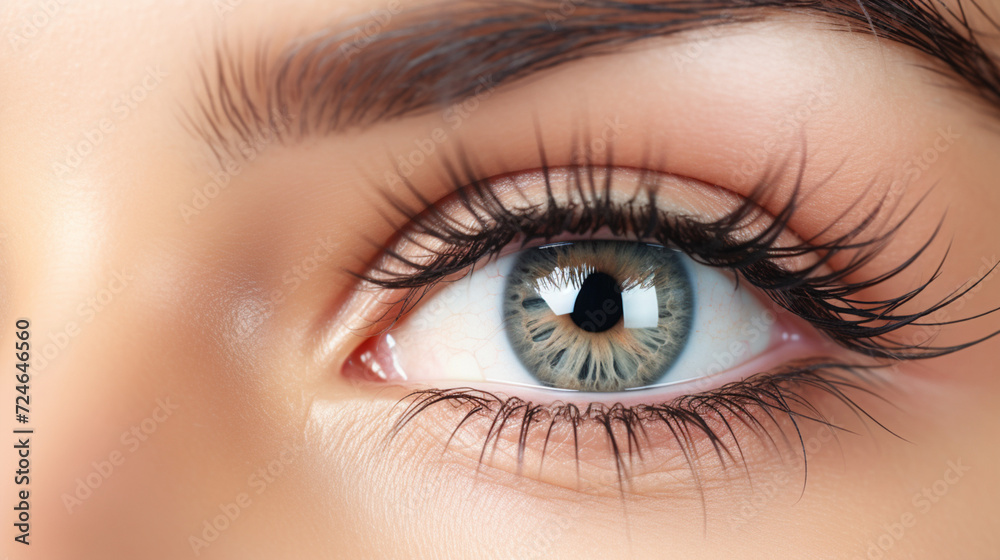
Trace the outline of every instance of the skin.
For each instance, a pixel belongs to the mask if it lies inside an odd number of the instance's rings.
[[[834,438],[815,423],[802,428],[812,447],[806,488],[793,446],[777,456],[751,437],[745,450],[754,490],[739,468],[723,470],[706,458],[700,495],[674,447],[664,440],[629,494],[620,495],[597,443],[584,453],[584,483],[519,475],[506,453],[476,472],[476,431],[461,436],[456,452],[440,453],[450,425],[444,417],[425,416],[405,440],[382,449],[394,403],[406,390],[361,384],[341,374],[344,362],[363,341],[356,328],[370,300],[352,295],[357,283],[344,270],[362,271],[395,232],[367,178],[389,168],[385,153],[406,154],[443,121],[439,111],[334,136],[266,145],[201,212],[186,221],[179,210],[218,171],[199,140],[182,127],[176,108],[193,103],[191,82],[213,32],[249,37],[264,24],[279,38],[380,7],[376,2],[297,2],[295,9],[249,0],[221,18],[209,2],[158,2],[155,8],[111,1],[67,4],[27,44],[6,47],[0,84],[0,343],[11,348],[17,319],[30,318],[32,347],[31,547],[13,543],[9,524],[3,551],[17,558],[506,558],[520,557],[753,558],[987,558],[1000,552],[996,516],[1000,381],[996,364],[1000,338],[933,361],[905,362],[885,372],[879,399],[859,397],[866,410],[905,440],[858,419],[829,399],[815,404],[847,430]],[[1000,135],[989,107],[917,66],[927,60],[885,40],[824,30],[812,18],[786,17],[644,44],[642,48],[564,66],[523,84],[502,85],[481,101],[435,156],[460,143],[471,153],[497,155],[506,165],[483,161],[487,172],[514,172],[538,165],[532,115],[536,113],[555,167],[569,164],[569,131],[587,121],[596,136],[607,119],[622,124],[614,145],[616,165],[642,166],[645,145],[669,155],[655,170],[745,195],[766,170],[752,156],[761,146],[775,175],[772,211],[788,198],[798,169],[777,164],[798,160],[807,137],[805,185],[814,195],[789,224],[799,238],[815,236],[860,198],[867,209],[879,198],[872,184],[890,184],[930,149],[937,159],[894,195],[902,208],[928,197],[866,273],[888,270],[921,246],[948,207],[939,239],[907,273],[870,291],[871,299],[899,294],[926,281],[952,243],[939,280],[911,306],[919,310],[982,274],[997,259]],[[1000,290],[992,276],[945,319],[965,317],[1000,306]],[[1000,316],[945,328],[935,342],[955,345],[1000,329]],[[103,118],[114,123],[74,170],[56,173],[67,147],[92,134]],[[421,165],[410,178],[430,201],[449,193],[433,165]],[[0,6],[0,27],[13,28],[38,9],[32,1]],[[205,539],[204,524],[234,508],[238,513],[215,538]],[[138,85],[148,92],[125,113],[115,101]],[[854,209],[824,235],[845,231],[862,218]],[[21,490],[5,477],[4,504]],[[784,134],[788,118],[803,135]],[[77,493],[89,475],[98,487]]]

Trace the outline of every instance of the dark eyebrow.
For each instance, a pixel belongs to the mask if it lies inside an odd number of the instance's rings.
[[[994,59],[983,49],[961,1],[953,8],[926,0],[529,0],[514,2],[449,2],[402,12],[398,0],[390,0],[388,6],[357,20],[301,38],[272,53],[264,42],[251,60],[222,40],[216,44],[215,55],[202,69],[197,91],[198,107],[184,113],[189,127],[209,143],[217,157],[240,158],[239,142],[253,146],[261,138],[300,138],[313,134],[329,134],[352,127],[365,126],[442,106],[476,93],[486,83],[497,85],[512,82],[574,60],[616,52],[638,41],[706,27],[758,21],[776,13],[800,13],[827,16],[832,29],[862,32],[909,46],[929,56],[927,69],[956,79],[995,109],[1000,108],[1000,72]],[[974,0],[965,0],[978,18],[1000,29]]]

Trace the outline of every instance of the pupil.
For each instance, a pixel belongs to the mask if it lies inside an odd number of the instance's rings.
[[[600,272],[596,272],[585,279],[576,298],[571,317],[574,323],[584,331],[594,333],[607,331],[617,324],[622,318],[623,314],[621,293],[617,282],[612,276]]]

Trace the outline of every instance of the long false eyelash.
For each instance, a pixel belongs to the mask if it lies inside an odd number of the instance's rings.
[[[480,450],[479,463],[483,465],[508,433],[516,435],[518,473],[522,472],[529,440],[540,433],[542,441],[537,470],[540,475],[553,430],[564,423],[572,430],[575,455],[579,458],[578,430],[586,423],[602,427],[616,471],[619,490],[625,492],[633,456],[642,461],[642,449],[647,443],[647,429],[653,422],[665,425],[676,442],[696,482],[700,480],[694,458],[699,456],[698,445],[707,442],[722,467],[737,466],[749,473],[736,427],[740,424],[777,451],[779,444],[771,434],[776,427],[787,445],[793,445],[782,428],[781,420],[787,418],[796,437],[803,463],[803,492],[808,476],[807,445],[800,426],[803,421],[830,427],[836,433],[851,431],[832,423],[803,394],[810,391],[824,393],[843,405],[865,424],[872,423],[893,436],[900,437],[865,411],[849,393],[858,392],[881,399],[869,386],[874,379],[865,373],[875,365],[852,365],[830,360],[815,359],[786,365],[776,372],[763,373],[703,393],[681,396],[667,403],[632,405],[593,403],[583,407],[564,403],[538,404],[515,397],[506,397],[473,388],[427,389],[412,392],[401,400],[408,405],[397,417],[385,441],[392,441],[413,419],[432,408],[448,406],[458,413],[459,420],[451,431],[449,442],[464,428],[468,428],[476,418],[490,425]]]
[[[657,182],[651,173],[644,173],[638,190],[629,202],[612,202],[613,172],[610,150],[607,162],[599,166],[588,161],[572,167],[569,188],[576,190],[577,200],[561,205],[556,200],[544,149],[539,139],[540,170],[545,178],[547,202],[524,208],[507,208],[495,192],[492,180],[481,176],[464,152],[442,164],[461,208],[475,219],[474,228],[460,222],[425,199],[406,178],[401,179],[421,205],[416,209],[383,191],[392,208],[410,223],[399,238],[428,252],[415,258],[388,247],[382,247],[383,261],[358,277],[374,287],[404,292],[393,307],[397,316],[380,318],[396,322],[439,282],[471,271],[483,258],[493,258],[515,241],[523,245],[565,234],[587,235],[604,228],[617,236],[649,239],[678,248],[703,265],[732,269],[737,277],[762,290],[774,302],[808,322],[844,347],[867,356],[897,360],[925,359],[964,349],[999,334],[995,332],[975,340],[950,346],[933,346],[924,341],[913,344],[893,338],[892,334],[906,326],[938,327],[975,319],[991,312],[949,321],[923,321],[964,296],[993,272],[996,264],[980,279],[919,311],[905,312],[900,309],[925,291],[937,277],[947,255],[940,260],[937,271],[916,288],[880,301],[863,301],[857,295],[905,272],[927,249],[940,232],[941,223],[911,256],[894,268],[873,278],[851,279],[878,254],[915,211],[919,202],[893,223],[876,231],[880,216],[895,209],[878,202],[855,228],[824,242],[816,240],[824,231],[795,245],[776,245],[798,208],[804,161],[800,165],[797,186],[780,211],[760,228],[769,184],[762,182],[733,211],[711,222],[689,216],[672,214],[657,208]],[[781,266],[780,260],[815,254],[812,265],[793,270]],[[847,253],[846,263],[830,273],[823,269],[836,255]],[[602,182],[593,173],[599,168],[607,171]],[[435,240],[435,248],[429,248],[428,240]],[[755,226],[759,231],[745,235]]]

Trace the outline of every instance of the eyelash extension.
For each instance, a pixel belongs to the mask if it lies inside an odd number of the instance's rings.
[[[903,439],[869,414],[847,392],[856,391],[884,400],[869,388],[875,379],[865,373],[879,366],[846,364],[824,358],[787,364],[778,370],[764,373],[702,393],[682,396],[666,403],[632,405],[592,403],[584,407],[564,403],[538,404],[473,388],[425,389],[412,392],[399,401],[408,405],[397,417],[385,441],[390,441],[418,416],[434,407],[449,406],[461,417],[452,429],[448,443],[475,419],[484,419],[489,426],[480,450],[479,464],[483,465],[500,444],[505,433],[516,434],[518,473],[522,472],[529,439],[536,433],[544,434],[538,465],[540,475],[553,429],[562,424],[568,425],[573,433],[573,452],[579,465],[578,431],[586,422],[602,427],[616,469],[619,491],[623,494],[630,479],[629,467],[634,456],[642,460],[648,427],[654,422],[665,425],[678,445],[702,496],[703,492],[694,458],[698,456],[698,445],[706,441],[723,467],[730,465],[741,466],[750,475],[735,426],[742,425],[775,449],[779,447],[768,425],[778,428],[787,445],[791,445],[779,421],[786,417],[797,437],[803,464],[803,493],[808,477],[807,447],[799,422],[812,422],[831,428],[835,436],[841,432],[854,433],[831,422],[803,395],[808,391],[819,391],[834,398],[864,422],[870,422],[897,438]],[[722,429],[715,429],[708,423],[717,419]]]
[[[900,275],[922,256],[941,230],[941,221],[925,242],[898,266],[871,279],[850,279],[876,257],[919,206],[920,201],[882,231],[873,231],[886,209],[881,199],[856,227],[826,242],[816,241],[826,230],[795,245],[776,245],[798,208],[805,163],[800,163],[797,183],[790,198],[769,222],[747,237],[750,228],[759,227],[768,214],[763,210],[769,188],[765,180],[732,211],[713,221],[703,221],[692,216],[672,214],[657,208],[657,184],[651,173],[643,172],[637,192],[626,203],[613,202],[614,176],[611,151],[602,166],[589,161],[570,167],[569,187],[577,197],[567,204],[557,203],[552,184],[552,172],[539,136],[539,169],[544,176],[547,203],[509,209],[495,192],[492,178],[483,178],[461,148],[454,160],[445,159],[442,165],[462,210],[472,216],[476,226],[469,228],[421,196],[412,182],[400,178],[421,206],[415,209],[383,190],[387,203],[409,224],[394,243],[410,243],[428,253],[412,258],[388,246],[382,247],[383,260],[364,274],[351,273],[370,286],[404,292],[391,306],[398,314],[377,318],[376,323],[389,319],[390,328],[439,283],[472,272],[479,261],[494,258],[505,248],[518,242],[522,247],[536,241],[549,241],[563,234],[588,235],[605,228],[617,237],[648,240],[676,247],[701,264],[733,270],[738,278],[761,290],[776,304],[806,321],[845,348],[876,359],[911,360],[942,356],[971,346],[999,334],[994,332],[973,341],[949,346],[933,346],[924,341],[912,345],[890,336],[906,326],[939,327],[971,320],[995,312],[996,308],[975,316],[943,321],[923,320],[965,296],[992,272],[996,264],[982,278],[917,312],[899,311],[921,294],[936,280],[947,255],[943,256],[934,274],[918,287],[880,301],[863,301],[858,294]],[[781,260],[813,255],[815,262],[794,271],[780,265]],[[829,272],[822,270],[835,256],[850,251],[845,265]],[[594,173],[600,169],[607,171],[602,182]],[[434,240],[438,246],[430,248],[428,240]]]

